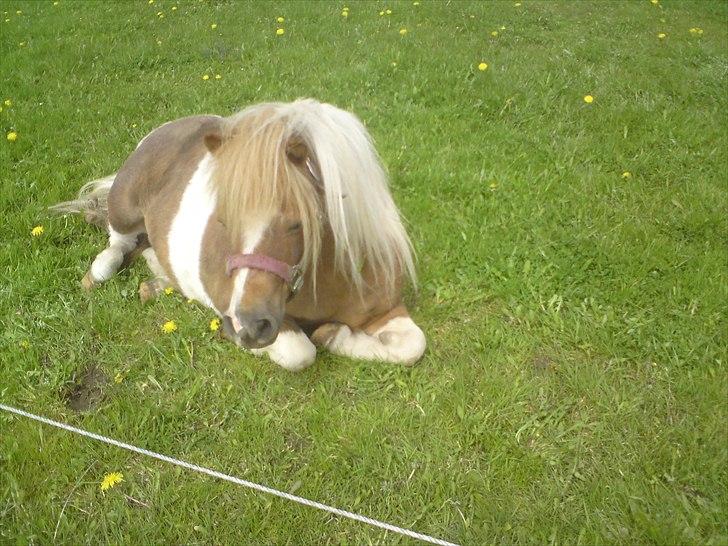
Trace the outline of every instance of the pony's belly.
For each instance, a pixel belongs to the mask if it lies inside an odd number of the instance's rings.
[[[178,286],[184,295],[214,308],[212,301],[202,281],[200,268],[201,262],[203,234],[216,205],[216,197],[210,186],[210,178],[212,170],[212,156],[207,153],[198,165],[183,194],[178,210],[171,223],[168,235],[169,264]]]

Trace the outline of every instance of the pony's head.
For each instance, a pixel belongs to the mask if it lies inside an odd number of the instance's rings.
[[[333,267],[349,279],[352,289],[361,294],[365,287],[361,272],[366,264],[384,291],[393,291],[401,274],[414,275],[410,244],[389,191],[385,175],[367,132],[356,117],[335,107],[310,100],[301,100],[290,104],[272,103],[253,106],[225,120],[204,139],[214,158],[213,183],[217,191],[219,220],[226,226],[234,252],[227,260],[227,270],[235,279],[226,321],[241,344],[251,348],[263,347],[274,341],[284,318],[286,302],[296,294],[302,276],[306,276],[316,294],[316,277],[322,255],[322,240],[325,229],[333,235]]]

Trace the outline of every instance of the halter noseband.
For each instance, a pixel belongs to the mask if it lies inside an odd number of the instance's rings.
[[[286,263],[266,255],[258,254],[237,254],[228,257],[226,261],[226,274],[230,277],[236,269],[247,268],[252,268],[271,273],[282,279],[289,287],[290,292],[288,300],[292,299],[300,290],[303,284],[303,275],[300,264],[291,266]]]

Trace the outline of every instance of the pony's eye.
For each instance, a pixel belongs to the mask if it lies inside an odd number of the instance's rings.
[[[300,230],[302,226],[301,222],[296,222],[288,227],[287,231],[290,232],[294,232]]]

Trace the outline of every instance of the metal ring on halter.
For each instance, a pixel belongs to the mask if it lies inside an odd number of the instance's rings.
[[[303,271],[300,263],[291,267],[290,271],[291,273],[291,279],[289,284],[290,288],[289,295],[286,301],[289,301],[298,294],[303,285],[304,279]]]

